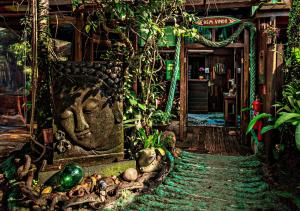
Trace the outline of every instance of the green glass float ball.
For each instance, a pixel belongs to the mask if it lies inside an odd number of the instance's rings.
[[[59,182],[61,192],[62,191],[67,191],[69,190],[80,183],[84,176],[84,174],[83,169],[79,166],[75,164],[67,164],[61,174]]]
[[[56,192],[66,192],[68,191],[81,182],[84,176],[84,174],[83,169],[79,166],[75,164],[67,164],[64,169],[58,172],[51,177],[44,183],[44,187],[52,187],[55,193]]]

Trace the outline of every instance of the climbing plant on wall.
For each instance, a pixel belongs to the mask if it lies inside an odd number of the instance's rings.
[[[289,14],[289,21],[287,33],[288,37],[288,42],[286,56],[286,66],[287,70],[285,80],[286,83],[292,80],[293,79],[300,79],[300,17],[300,1],[292,1],[292,7]]]

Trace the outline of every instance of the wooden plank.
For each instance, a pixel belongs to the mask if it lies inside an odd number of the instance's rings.
[[[28,4],[28,1],[30,0],[0,0],[0,5],[7,4],[5,5],[10,4]],[[52,5],[66,5],[70,4],[70,5],[72,4],[72,0],[49,0],[49,4]]]
[[[250,31],[246,30],[244,32],[244,44],[245,42],[244,49],[244,60],[243,58],[244,63],[242,79],[242,83],[241,100],[242,103],[240,104],[244,107],[249,107],[249,62],[250,58],[249,57],[250,50],[249,49],[249,32]],[[241,112],[241,131],[244,136],[249,122],[249,112]],[[247,142],[247,137],[243,137],[244,141]]]
[[[265,84],[265,67],[266,59],[265,57],[267,53],[267,37],[266,33],[264,33],[265,28],[265,24],[260,24],[260,19],[259,22],[259,33],[257,34],[261,35],[259,37],[259,44],[258,48],[259,52],[258,69],[258,72],[259,84]]]
[[[89,36],[87,43],[87,61],[93,62],[94,60],[94,45],[93,38],[92,40]]]
[[[180,113],[179,132],[179,137],[181,141],[184,141],[185,137],[186,118],[187,110],[186,102],[187,94],[187,75],[185,65],[185,55],[184,42],[183,40],[181,44],[180,61]]]
[[[76,17],[75,37],[74,50],[74,60],[78,62],[82,61],[82,34],[81,30],[82,30],[84,24],[83,19],[83,14],[79,15],[81,16]]]
[[[68,24],[72,25],[76,25],[76,19],[75,17],[67,16],[63,16],[54,15],[50,16],[50,24],[53,25],[64,25]]]
[[[213,49],[199,43],[196,43],[192,44],[187,44],[185,47],[189,49],[197,49],[201,48],[202,51],[202,49],[205,50],[209,50]],[[228,45],[223,48],[243,48],[244,46],[244,44],[242,43],[232,43]]]
[[[212,30],[212,41],[215,42],[216,40],[216,29],[214,27]]]
[[[209,4],[209,9],[213,10],[214,9],[230,8],[247,7],[251,7],[255,1],[234,1],[229,1],[229,0],[225,2],[226,1],[220,2],[211,0],[204,4],[202,3],[198,3],[193,0],[192,3],[186,3],[185,5],[186,9],[196,9],[208,7]]]

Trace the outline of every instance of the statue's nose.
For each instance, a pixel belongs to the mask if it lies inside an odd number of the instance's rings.
[[[81,132],[85,130],[89,129],[89,126],[84,117],[84,115],[82,111],[77,111],[76,114],[76,123],[75,132]]]

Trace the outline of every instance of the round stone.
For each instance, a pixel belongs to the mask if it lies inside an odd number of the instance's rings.
[[[134,168],[128,168],[123,174],[123,179],[130,182],[131,181],[135,181],[138,177],[138,173],[136,169]]]

